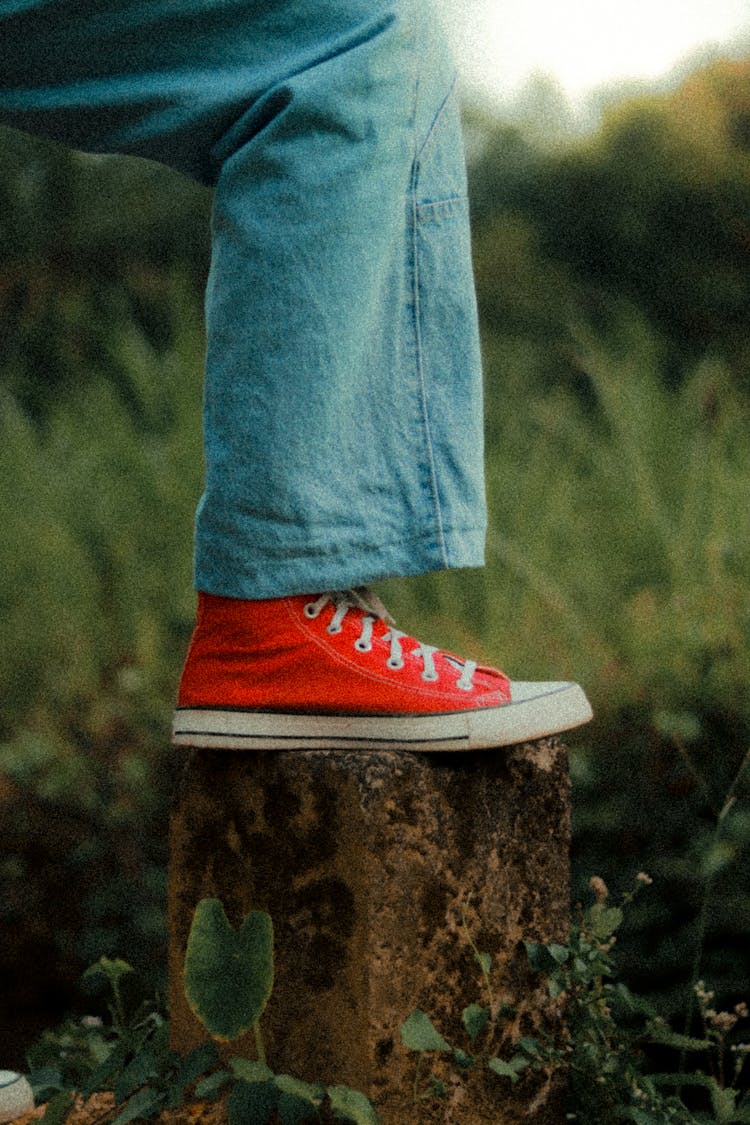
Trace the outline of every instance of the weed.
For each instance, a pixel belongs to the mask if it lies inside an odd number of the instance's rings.
[[[568,944],[524,942],[530,968],[546,976],[550,996],[566,1006],[566,1025],[559,1035],[519,1038],[508,1058],[501,1058],[490,1050],[496,1028],[508,1013],[495,1011],[485,976],[486,957],[470,942],[474,957],[481,965],[488,1005],[471,1005],[461,1012],[469,1050],[447,1043],[424,1012],[414,1011],[402,1027],[402,1043],[418,1053],[413,1095],[415,1101],[442,1095],[444,1086],[432,1077],[428,1086],[419,1085],[423,1059],[433,1052],[451,1059],[458,1072],[482,1065],[504,1080],[516,1085],[527,1070],[564,1071],[570,1082],[570,1108],[567,1119],[580,1125],[611,1125],[628,1120],[636,1125],[742,1125],[750,1122],[750,1097],[740,1087],[750,1045],[730,1040],[737,1025],[748,1017],[747,1005],[739,1002],[732,1012],[716,1012],[710,1005],[714,995],[700,982],[696,992],[703,1021],[703,1034],[699,1038],[676,1033],[649,1002],[634,994],[618,977],[612,953],[626,910],[640,889],[652,881],[641,872],[632,891],[625,894],[620,905],[611,905],[607,886],[599,876],[590,881],[594,902],[581,912]],[[707,1071],[648,1073],[644,1048],[655,1045],[684,1056],[693,1053],[706,1060]],[[692,1109],[681,1096],[683,1087],[703,1092],[706,1108]]]
[[[47,1033],[29,1054],[31,1084],[37,1100],[46,1100],[45,1125],[63,1125],[77,1093],[86,1098],[99,1091],[112,1091],[116,1109],[110,1125],[154,1119],[165,1109],[176,1109],[193,1099],[210,1100],[226,1095],[228,1125],[268,1125],[300,1125],[304,1122],[329,1120],[355,1125],[378,1125],[376,1112],[365,1096],[345,1085],[324,1086],[274,1072],[267,1064],[259,1022],[273,989],[273,926],[265,912],[251,912],[236,931],[230,926],[220,901],[206,898],[196,906],[185,958],[185,989],[188,1003],[213,1038],[184,1056],[170,1049],[168,1022],[154,1005],[142,1005],[129,1017],[121,983],[133,971],[125,961],[103,958],[84,975],[105,980],[110,996],[108,1024],[90,1017],[66,1023],[57,1033]],[[255,1031],[258,1058],[231,1057],[226,1064],[221,1063],[217,1043],[231,1041],[250,1029]]]

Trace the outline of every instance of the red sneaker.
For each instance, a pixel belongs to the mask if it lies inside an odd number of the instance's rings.
[[[173,743],[178,746],[230,749],[336,748],[345,749],[405,748],[423,751],[452,751],[496,747],[539,738],[581,725],[593,716],[583,690],[574,683],[527,683],[510,681],[502,673],[418,642],[395,628],[379,601],[367,591],[350,591],[249,602],[200,593],[197,622],[183,673],[173,727]]]

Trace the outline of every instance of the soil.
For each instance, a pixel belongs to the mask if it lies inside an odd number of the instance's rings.
[[[155,1119],[156,1125],[227,1125],[226,1097],[213,1102],[198,1102],[172,1110],[165,1110]],[[112,1093],[97,1093],[85,1101],[78,1097],[65,1120],[65,1125],[111,1125],[117,1115],[114,1099]],[[36,1125],[43,1117],[46,1108],[43,1104],[30,1113],[12,1121],[7,1125]],[[332,1113],[323,1106],[321,1119],[322,1125],[336,1125]],[[278,1122],[277,1114],[273,1116],[272,1122]]]
[[[158,1125],[226,1125],[227,1118],[225,1105],[221,1101],[214,1103],[198,1102],[192,1105],[169,1111],[163,1111],[157,1120]],[[116,1116],[114,1100],[112,1094],[102,1093],[94,1095],[85,1101],[79,1097],[67,1117],[65,1125],[108,1125]],[[46,1106],[40,1106],[29,1114],[15,1120],[9,1125],[32,1125],[43,1117]]]

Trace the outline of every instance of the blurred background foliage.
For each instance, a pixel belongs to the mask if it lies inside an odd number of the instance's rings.
[[[518,128],[471,111],[467,114],[477,282],[487,380],[487,458],[491,524],[486,570],[386,584],[382,591],[404,628],[508,667],[515,676],[580,679],[592,698],[598,719],[573,738],[575,899],[596,873],[617,890],[645,869],[656,883],[631,909],[619,950],[624,976],[680,1023],[690,1007],[691,982],[701,975],[727,1004],[747,997],[750,972],[750,529],[750,63],[718,62],[695,73],[673,92],[638,95],[610,107],[596,132],[578,138]],[[4,131],[0,136],[0,550],[3,653],[0,662],[0,1048],[5,1065],[19,1063],[32,1034],[71,1006],[79,972],[102,954],[125,956],[154,988],[164,983],[166,827],[176,764],[166,744],[173,697],[192,621],[191,548],[193,511],[201,490],[202,293],[208,258],[209,196],[204,190],[144,161],[84,157]]]

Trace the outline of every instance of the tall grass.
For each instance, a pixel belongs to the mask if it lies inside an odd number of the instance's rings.
[[[0,594],[6,652],[0,667],[0,729],[12,730],[32,699],[52,708],[68,705],[80,695],[95,696],[104,670],[128,666],[134,675],[149,676],[175,670],[174,639],[192,615],[191,550],[193,511],[201,488],[202,466],[200,419],[202,341],[198,318],[185,316],[174,345],[166,356],[156,356],[135,326],[125,326],[112,348],[118,365],[128,373],[126,399],[110,377],[90,377],[54,402],[41,425],[33,423],[7,392],[0,399],[3,441],[0,445],[0,521],[0,564],[4,578]]]
[[[11,983],[0,995],[0,1050],[20,1064],[27,1015],[30,1036],[40,1017],[48,1023],[58,1005],[66,1005],[82,968],[104,954],[129,953],[153,988],[165,975],[166,823],[171,792],[172,759],[166,743],[171,706],[193,616],[191,571],[193,514],[203,478],[200,427],[202,332],[199,308],[175,286],[173,316],[177,328],[172,348],[157,356],[132,323],[111,337],[107,367],[58,395],[41,420],[33,423],[7,391],[0,396],[0,543],[2,646],[0,665],[0,883],[0,973]]]
[[[748,408],[720,363],[704,362],[678,391],[667,390],[660,377],[658,346],[634,318],[609,345],[580,334],[577,358],[591,392],[583,398],[570,391],[540,392],[533,350],[497,339],[488,355],[488,423],[491,434],[487,458],[490,523],[487,569],[469,580],[470,597],[478,609],[469,626],[482,650],[517,676],[576,677],[585,683],[602,718],[610,721],[623,706],[637,702],[653,716],[680,715],[686,731],[709,698],[714,705],[750,719],[746,682],[750,658],[750,524],[747,517],[750,447]],[[463,601],[464,575],[456,573],[389,590],[401,613],[420,620],[424,605],[455,643],[467,643],[460,625],[450,625]]]
[[[518,678],[574,678],[585,684],[597,721],[569,739],[573,746],[575,891],[581,893],[590,874],[601,873],[615,886],[642,868],[654,875],[659,893],[631,913],[621,955],[624,969],[642,991],[661,993],[660,1002],[676,1013],[690,1003],[691,968],[700,946],[701,971],[721,989],[740,999],[750,975],[746,935],[750,926],[750,788],[745,775],[717,839],[714,827],[750,743],[750,520],[750,437],[748,406],[720,361],[705,360],[673,391],[662,380],[660,345],[634,314],[623,317],[618,334],[605,340],[580,331],[574,349],[582,380],[579,389],[543,391],[538,369],[549,358],[530,344],[496,336],[488,345],[488,479],[491,519],[487,568],[481,573],[432,576],[409,584],[395,582],[385,591],[399,621],[464,652],[479,651]]]

